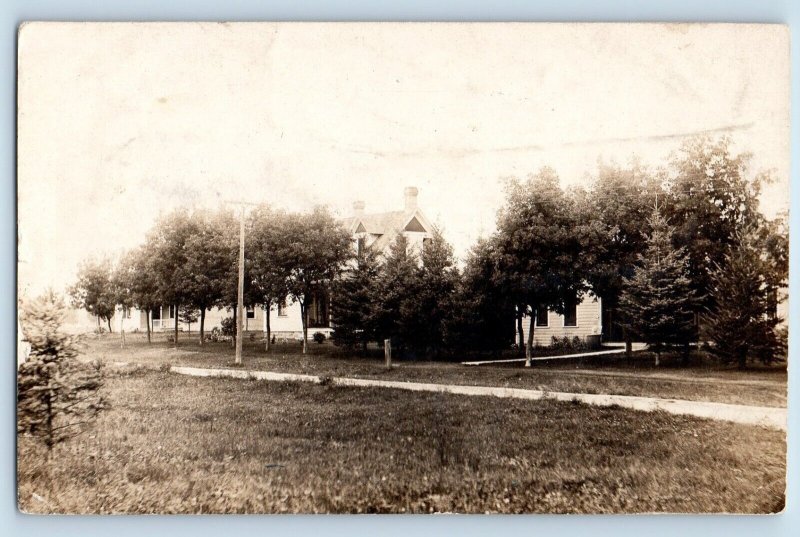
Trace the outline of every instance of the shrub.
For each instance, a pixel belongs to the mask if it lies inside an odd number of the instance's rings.
[[[313,334],[313,339],[316,343],[321,344],[325,341],[326,337],[324,333],[318,331]]]
[[[83,363],[77,360],[79,339],[60,331],[66,311],[62,299],[51,291],[36,299],[21,304],[20,318],[25,340],[32,346],[27,360],[20,365],[18,373],[18,391],[17,430],[19,434],[28,434],[41,440],[49,450],[56,444],[80,433],[107,405],[99,392],[103,382],[103,371],[99,362]]]
[[[231,337],[235,336],[236,332],[236,326],[233,317],[227,317],[222,319],[220,323],[221,327],[221,331],[222,335],[226,336]]]

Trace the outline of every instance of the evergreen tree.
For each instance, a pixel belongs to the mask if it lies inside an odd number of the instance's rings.
[[[452,308],[446,324],[446,334],[448,345],[452,349],[463,352],[508,349],[514,340],[515,306],[502,287],[502,279],[497,269],[496,253],[496,241],[483,239],[479,241],[471,250],[467,258],[464,270],[457,284]]]
[[[659,362],[660,354],[668,347],[682,346],[687,357],[689,343],[696,339],[694,315],[698,300],[687,272],[688,260],[686,250],[672,246],[673,229],[655,208],[648,222],[652,232],[648,238],[646,251],[638,257],[638,264],[631,278],[626,278],[621,303],[628,328],[656,353],[656,366]]]
[[[102,371],[99,364],[86,363],[77,359],[78,351],[78,339],[61,331],[65,312],[63,301],[51,291],[36,299],[22,302],[20,318],[24,338],[30,345],[30,355],[19,367],[17,391],[17,429],[19,434],[28,434],[41,440],[50,451],[56,444],[80,433],[107,404],[99,392],[103,382]]]
[[[454,302],[454,294],[459,277],[452,248],[444,238],[438,228],[434,228],[431,238],[423,243],[420,266],[417,270],[415,297],[414,301],[407,301],[401,310],[401,317],[406,320],[405,325],[410,331],[409,344],[417,353],[438,356],[445,343],[446,322],[452,313]]]
[[[378,284],[381,268],[375,251],[365,247],[362,252],[332,285],[331,294],[333,298],[331,306],[335,328],[332,334],[332,339],[336,345],[354,349],[360,346],[366,351],[367,344],[377,339],[375,316]]]
[[[767,364],[779,359],[786,349],[776,329],[781,322],[775,311],[775,303],[772,297],[774,280],[781,278],[767,256],[763,256],[758,239],[753,230],[738,234],[736,243],[726,256],[724,264],[718,266],[711,276],[712,290],[718,298],[710,312],[706,334],[712,342],[711,350],[725,362],[735,362],[741,369],[745,368],[749,359],[757,359]]]
[[[393,346],[401,355],[414,336],[411,316],[416,312],[417,292],[419,281],[418,258],[408,247],[408,242],[405,236],[399,235],[392,244],[388,255],[385,260],[377,285],[378,290],[375,313],[376,334],[379,341],[391,338]]]

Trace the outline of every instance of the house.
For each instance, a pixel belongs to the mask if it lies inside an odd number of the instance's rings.
[[[341,220],[342,225],[352,234],[353,248],[357,253],[368,247],[383,255],[387,254],[391,245],[400,234],[406,236],[409,250],[420,254],[432,236],[433,226],[418,205],[418,189],[414,187],[406,187],[404,191],[404,203],[402,209],[378,213],[366,213],[364,200],[354,201],[352,215]],[[273,309],[270,318],[270,329],[277,337],[302,338],[302,328],[299,303],[290,303]],[[328,337],[333,330],[331,322],[330,309],[331,298],[326,290],[322,290],[312,298],[308,306],[308,330],[310,335],[320,331]],[[266,330],[266,316],[264,322],[262,330]]]
[[[535,316],[529,316],[523,323],[523,330],[526,337],[530,332],[532,324],[534,329],[534,346],[550,346],[554,338],[559,339],[568,338],[572,340],[576,337],[586,343],[588,336],[600,336],[603,330],[602,307],[602,300],[589,293],[580,300],[565,304],[565,311],[563,315],[541,307]]]
[[[364,248],[371,248],[382,254],[387,253],[391,244],[401,234],[406,237],[410,250],[421,253],[427,241],[431,239],[433,228],[430,222],[418,206],[418,188],[408,186],[404,191],[404,204],[401,210],[378,213],[365,213],[365,201],[354,201],[352,215],[339,221],[352,235],[354,251],[360,251]],[[270,313],[270,330],[277,338],[302,339],[302,325],[299,303],[289,301],[273,307]],[[330,311],[330,297],[327,290],[321,289],[310,301],[307,308],[307,323],[309,335],[319,331],[329,337],[332,330]],[[120,331],[120,321],[127,331],[146,331],[147,316],[145,312],[133,309],[115,315],[111,322],[115,331]],[[174,330],[176,319],[175,307],[166,305],[152,312],[152,326],[154,331],[165,331]],[[266,331],[266,312],[262,307],[246,308],[245,331]],[[222,319],[232,316],[232,311],[213,309],[206,312],[205,325],[206,332],[221,325]],[[198,330],[200,324],[194,323],[190,326],[177,319],[181,331]]]

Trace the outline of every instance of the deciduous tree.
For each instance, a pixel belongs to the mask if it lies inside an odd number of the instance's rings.
[[[520,306],[520,311],[535,316],[535,312],[542,306],[563,314],[565,301],[579,299],[587,288],[587,259],[583,257],[584,225],[577,216],[574,199],[566,195],[560,187],[556,173],[551,168],[542,168],[537,174],[529,176],[524,182],[512,178],[507,185],[505,206],[501,209],[498,219],[498,269],[502,274],[507,288],[514,303]],[[531,322],[526,347],[526,365],[530,365],[532,354],[535,322]]]
[[[113,280],[113,267],[110,258],[98,259],[91,258],[81,263],[78,270],[77,281],[69,290],[74,306],[83,309],[97,317],[99,326],[101,320],[106,321],[110,333],[112,331],[111,320],[115,312],[117,301],[117,295]]]

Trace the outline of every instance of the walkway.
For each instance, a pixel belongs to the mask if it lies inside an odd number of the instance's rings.
[[[531,362],[581,358],[607,355],[620,354],[625,352],[624,343],[618,348],[600,351],[593,351],[563,355],[532,357]],[[469,361],[461,362],[462,365],[473,366],[491,364],[514,363],[521,363],[526,361],[526,358],[516,358],[512,359],[489,360],[483,361]],[[632,343],[632,351],[637,351],[642,350],[647,346],[642,343]],[[618,347],[617,343],[605,346],[611,346]]]
[[[787,426],[787,410],[783,408],[750,406],[721,403],[616,395],[571,393],[497,387],[454,385],[349,378],[325,378],[309,375],[235,369],[218,369],[172,366],[171,371],[180,374],[201,377],[221,377],[278,381],[293,381],[317,383],[327,382],[339,386],[376,387],[466,395],[505,397],[531,400],[550,399],[562,401],[575,401],[597,406],[616,406],[643,411],[664,411],[670,413],[744,424],[764,426],[785,431]]]

